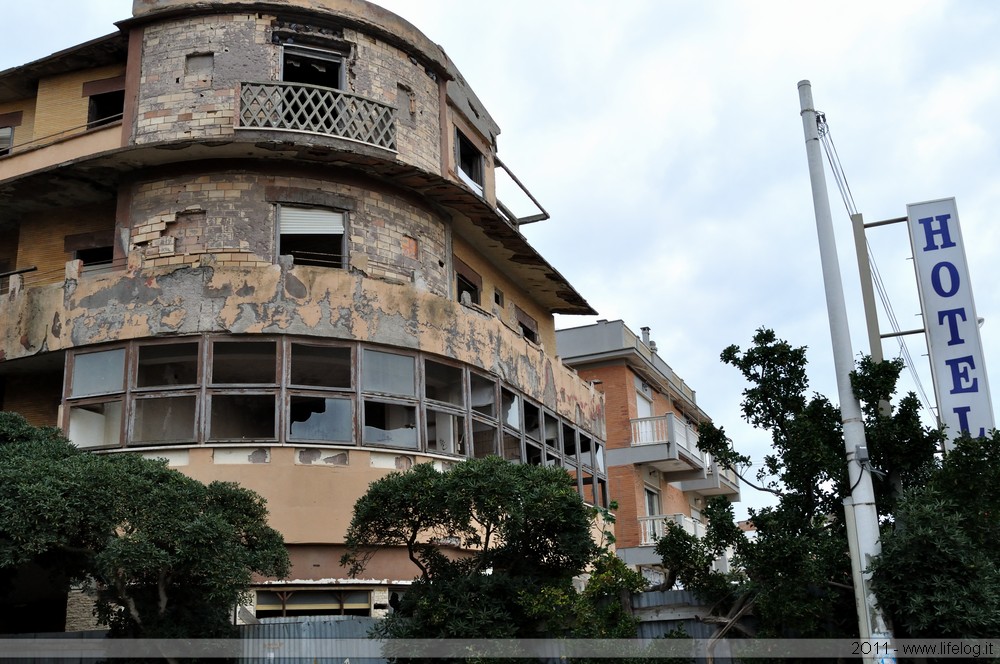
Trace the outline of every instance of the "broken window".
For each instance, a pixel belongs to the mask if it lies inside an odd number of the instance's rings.
[[[295,439],[328,442],[337,442],[349,444],[353,442],[353,409],[351,400],[342,398],[327,398],[316,396],[294,395],[290,397],[289,412],[289,436]]]
[[[370,592],[366,590],[346,590],[321,588],[285,589],[279,587],[273,590],[256,590],[256,601],[255,614],[257,618],[290,617],[337,615],[370,616]]]
[[[123,118],[125,94],[123,89],[91,95],[89,99],[87,128],[91,129],[113,123]]]
[[[497,430],[496,426],[475,419],[472,424],[473,458],[482,458],[497,454],[496,446]]]
[[[473,372],[470,372],[470,379],[471,407],[474,412],[490,417],[495,418],[497,414],[496,403],[496,381]]]
[[[364,443],[416,449],[418,445],[418,441],[416,425],[416,407],[410,405],[369,400],[365,400],[364,407]]]
[[[538,326],[536,320],[525,312],[515,304],[515,314],[518,327],[524,338],[534,343],[539,343]]]
[[[5,126],[0,128],[0,156],[8,155],[13,145],[13,127]]]
[[[123,406],[121,399],[106,402],[78,404],[70,406],[67,437],[79,448],[94,448],[120,446],[122,438]]]
[[[328,209],[299,207],[280,205],[278,209],[279,242],[278,247],[278,254],[292,256],[295,264],[322,267],[343,268],[345,253],[345,213]]]
[[[192,395],[167,397],[159,396],[136,399],[134,421],[131,444],[161,444],[195,441],[196,433],[195,426],[196,404],[196,396]]]
[[[426,418],[426,435],[428,451],[445,454],[466,455],[465,436],[465,418],[456,414],[427,409]]]
[[[501,410],[503,423],[508,426],[517,430],[521,430],[520,396],[505,388],[501,389]]]
[[[320,86],[328,88],[343,89],[343,55],[336,52],[301,46],[284,45],[283,50],[282,73],[282,80],[288,82]]]
[[[273,341],[222,341],[213,343],[212,384],[276,384],[276,347]]]
[[[352,385],[351,375],[352,355],[350,347],[317,346],[295,343],[291,343],[291,368],[290,381],[291,385],[349,389]]]
[[[136,387],[193,386],[198,384],[198,372],[199,344],[195,341],[173,344],[140,345],[138,356],[138,365]]]
[[[480,275],[455,255],[453,262],[456,278],[456,300],[465,304],[472,304],[479,305],[481,301],[482,279]]]
[[[211,416],[209,438],[214,441],[225,440],[243,441],[248,440],[269,440],[275,438],[276,428],[275,421],[276,417],[275,396],[271,394],[212,394],[210,398],[211,406],[210,412]]]
[[[484,158],[482,154],[471,141],[461,131],[456,128],[455,139],[456,162],[460,179],[482,197],[484,189]]]
[[[464,399],[463,372],[461,368],[436,362],[428,359],[425,363],[425,394],[426,398],[460,407],[464,406]]]
[[[539,407],[529,402],[525,401],[524,406],[524,430],[527,436],[533,440],[537,441],[541,441],[541,412]]]
[[[521,448],[521,441],[520,437],[508,431],[504,431],[502,437],[502,452],[501,456],[506,460],[519,463],[522,459]]]

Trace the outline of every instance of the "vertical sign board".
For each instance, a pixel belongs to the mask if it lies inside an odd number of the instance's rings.
[[[949,198],[907,205],[908,226],[912,247],[940,420],[946,428],[947,448],[953,447],[953,440],[965,430],[973,436],[983,436],[994,427],[994,422],[981,341],[955,199]]]

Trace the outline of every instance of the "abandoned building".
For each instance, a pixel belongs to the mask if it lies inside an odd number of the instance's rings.
[[[259,584],[250,612],[257,615],[380,614],[393,590],[416,575],[404,553],[377,556],[363,579],[349,580],[338,563],[353,504],[374,478],[427,461],[444,468],[460,459],[497,454],[514,462],[564,466],[588,503],[608,503],[603,395],[558,359],[553,314],[593,315],[590,305],[526,240],[519,225],[548,217],[543,210],[520,219],[495,196],[497,179],[513,176],[497,155],[498,127],[444,52],[407,21],[363,0],[133,0],[133,16],[120,21],[114,33],[0,73],[0,397],[3,409],[22,413],[35,425],[58,425],[76,445],[98,453],[133,452],[156,458],[199,480],[234,480],[262,494],[293,558],[290,579]],[[681,464],[703,463],[680,456],[643,465],[670,480]],[[74,612],[72,592],[67,629],[84,627],[87,611]],[[37,594],[22,599],[30,609],[62,600]],[[693,409],[693,403],[664,382],[658,390]],[[636,374],[658,387],[652,374]]]
[[[625,562],[642,572],[653,585],[665,580],[661,558],[654,553],[655,540],[664,534],[668,522],[674,522],[690,534],[703,538],[707,524],[701,513],[709,497],[723,494],[731,503],[740,501],[739,478],[733,470],[722,467],[697,447],[697,424],[710,418],[697,404],[696,393],[661,357],[647,327],[638,336],[621,321],[601,320],[591,325],[557,330],[558,352],[566,364],[577,369],[581,377],[596,384],[605,396],[607,443],[606,459],[612,499],[618,503],[615,528],[617,553]],[[714,562],[718,571],[729,571],[731,551]]]

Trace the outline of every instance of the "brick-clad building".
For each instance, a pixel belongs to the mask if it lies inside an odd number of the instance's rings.
[[[693,535],[704,535],[705,523],[700,512],[710,496],[723,495],[733,502],[740,500],[739,478],[731,471],[722,468],[697,448],[697,424],[710,418],[697,404],[696,394],[658,354],[647,327],[638,336],[621,321],[600,321],[591,325],[557,331],[558,351],[564,362],[578,371],[581,378],[593,383],[604,394],[607,438],[607,469],[612,499],[619,505],[615,527],[618,555],[656,583],[665,579],[660,561],[653,551],[656,538],[663,534],[667,522],[675,522]],[[715,564],[726,570],[728,559],[721,559]]]
[[[553,313],[593,315],[590,305],[525,240],[518,220],[497,200],[495,182],[507,169],[496,157],[499,129],[444,51],[403,19],[363,0],[133,0],[133,16],[117,23],[117,32],[0,73],[0,400],[4,409],[23,412],[34,425],[59,425],[77,445],[97,453],[133,452],[161,459],[195,479],[237,481],[267,498],[273,525],[284,534],[294,566],[290,580],[261,580],[253,608],[259,617],[321,613],[379,614],[391,589],[416,575],[403,552],[375,557],[367,579],[348,580],[338,563],[352,505],[374,479],[421,462],[445,468],[461,459],[496,454],[516,462],[560,465],[573,475],[587,502],[606,502],[603,396],[556,357]],[[14,598],[27,607],[66,599],[36,595]],[[74,597],[71,615],[87,614]]]

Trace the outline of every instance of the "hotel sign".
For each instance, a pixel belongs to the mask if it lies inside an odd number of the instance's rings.
[[[949,448],[953,439],[965,430],[975,436],[982,436],[995,427],[978,323],[960,228],[955,198],[907,205],[908,226],[912,247],[940,420],[945,429]]]

